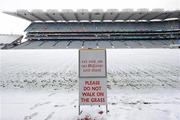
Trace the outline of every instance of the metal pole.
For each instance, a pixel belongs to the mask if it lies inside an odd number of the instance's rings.
[[[80,104],[78,107],[79,114],[80,116]]]
[[[106,103],[106,115],[108,112],[108,105]]]

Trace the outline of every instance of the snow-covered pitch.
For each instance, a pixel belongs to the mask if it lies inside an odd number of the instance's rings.
[[[78,50],[72,49],[62,50],[0,50],[0,120],[79,120],[83,119],[84,120],[89,119],[106,120],[180,120],[180,50],[176,49],[107,49],[107,55],[108,81],[108,100],[109,112],[106,116],[104,106],[99,107],[97,106],[86,106],[82,107],[82,114],[78,116]]]

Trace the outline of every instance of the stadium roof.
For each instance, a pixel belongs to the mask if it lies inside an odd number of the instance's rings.
[[[69,22],[73,21],[78,22],[85,21],[89,22],[94,21],[101,21],[99,22],[108,21],[112,22],[125,21],[130,21],[132,20],[139,21],[143,20],[148,21],[157,20],[157,19],[161,21],[173,19],[177,19],[180,20],[180,10],[168,11],[166,11],[162,9],[154,9],[150,11],[151,10],[146,9],[142,8],[144,9],[139,9],[135,11],[132,9],[124,9],[120,11],[116,9],[109,9],[106,11],[101,10],[103,9],[94,9],[91,11],[86,10],[88,9],[79,9],[76,11],[74,11],[70,9],[65,9],[61,11],[55,10],[57,9],[52,9],[45,11],[39,9],[35,9],[31,11],[30,11],[23,9],[15,11],[16,12],[5,11],[3,12],[9,15],[15,16],[20,18],[25,19],[32,22],[47,22],[51,21],[56,22]]]

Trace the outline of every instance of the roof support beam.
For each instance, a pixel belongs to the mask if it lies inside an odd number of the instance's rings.
[[[161,13],[155,16],[156,17],[151,18],[151,20],[155,19],[163,14],[164,13]]]
[[[164,20],[168,18],[170,18],[168,17],[172,14],[168,13],[162,20]]]
[[[44,22],[46,21],[33,13],[31,13],[32,16],[38,19],[43,22]]]
[[[24,19],[32,22],[33,20],[25,17],[17,13],[16,14],[16,15]]]
[[[68,21],[63,14],[64,13],[60,13],[60,15],[63,19],[64,21],[68,22]]]
[[[33,20],[23,16],[24,15],[19,14],[18,11],[14,12],[3,11],[3,13],[17,17],[19,17],[26,20],[30,21],[34,21]]]
[[[45,13],[46,16],[55,22],[58,22],[56,20],[47,13]]]
[[[91,13],[88,13],[89,18],[89,22],[93,21],[91,19]]]
[[[119,18],[120,13],[119,13],[113,18],[112,22],[115,22],[113,21],[117,20],[118,16]]]
[[[78,17],[77,13],[74,13],[74,15],[77,21],[79,22],[80,21]]]
[[[103,22],[105,15],[105,13],[101,13],[103,14],[101,20],[101,22]]]
[[[144,20],[142,19],[148,15],[150,14],[148,13],[146,13],[146,14],[139,18],[139,20]]]
[[[130,20],[130,18],[135,14],[134,13],[130,14],[126,19],[125,17],[126,22],[128,20]]]

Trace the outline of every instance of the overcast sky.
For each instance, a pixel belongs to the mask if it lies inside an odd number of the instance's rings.
[[[17,34],[23,34],[24,29],[31,23],[29,21],[23,20],[19,18],[13,17],[2,13],[2,11],[14,11],[18,9],[25,9],[29,10],[36,9],[44,9],[42,10],[51,9],[59,9],[57,10],[66,9],[73,9],[73,10],[85,8],[90,10],[95,9],[104,9],[102,10],[111,9],[118,9],[120,10],[126,8],[132,8],[136,10],[136,9],[141,8],[147,8],[151,10],[151,9],[156,8],[162,8],[166,10],[175,10],[179,9],[180,11],[180,0],[0,0],[0,34],[12,34],[10,33]]]

